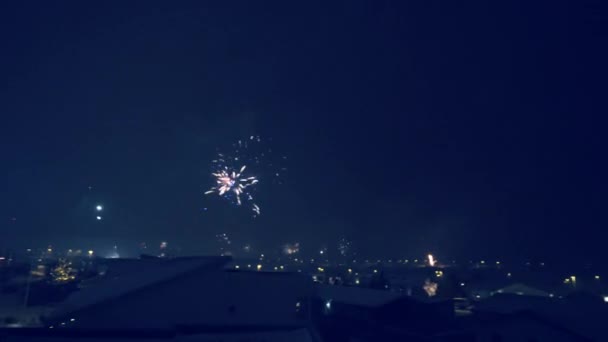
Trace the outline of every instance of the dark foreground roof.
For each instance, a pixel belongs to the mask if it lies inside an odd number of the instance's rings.
[[[25,338],[42,339],[53,338],[72,339],[76,340],[101,338],[116,339],[131,339],[135,340],[150,339],[158,340],[169,339],[174,339],[191,335],[203,335],[208,334],[219,335],[243,334],[286,333],[302,331],[309,329],[304,326],[287,326],[283,325],[277,326],[264,326],[260,325],[248,326],[222,326],[190,325],[181,325],[169,330],[164,329],[128,330],[103,330],[60,328],[4,328],[0,329],[0,342],[10,338]]]

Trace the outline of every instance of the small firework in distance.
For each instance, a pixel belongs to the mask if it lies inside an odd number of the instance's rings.
[[[430,298],[436,295],[438,287],[438,284],[429,280],[430,279],[426,279],[424,284],[422,288]]]
[[[299,252],[299,248],[300,246],[298,242],[291,244],[288,243],[283,246],[283,253],[286,255],[293,255]]]
[[[349,240],[345,238],[341,238],[338,243],[338,250],[340,255],[344,257],[346,257],[351,256],[352,252],[352,242]]]
[[[219,247],[220,255],[224,256],[227,255],[232,255],[231,248],[231,241],[229,237],[226,233],[221,233],[216,235],[216,239],[218,243]]]

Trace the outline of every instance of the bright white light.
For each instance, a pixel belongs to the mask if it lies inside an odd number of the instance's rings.
[[[325,306],[326,309],[329,310],[331,309],[331,300],[327,300],[329,301],[326,301]]]
[[[96,216],[97,221],[98,220],[102,220],[102,217],[100,216]]]
[[[97,205],[96,208],[97,211],[102,211],[103,209],[104,208],[100,205]]]
[[[604,296],[603,300],[604,298],[604,302],[608,303],[608,296]]]

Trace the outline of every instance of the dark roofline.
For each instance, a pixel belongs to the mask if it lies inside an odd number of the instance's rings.
[[[73,338],[77,339],[84,338],[121,338],[142,339],[151,338],[172,339],[179,335],[215,334],[219,333],[224,334],[254,333],[273,332],[287,332],[302,329],[310,330],[308,326],[304,325],[236,325],[232,326],[228,325],[179,325],[172,329],[153,329],[149,330],[139,329],[125,329],[101,330],[70,328],[57,328],[53,329],[45,328],[0,328],[0,340],[6,337],[16,336],[23,337],[52,337]]]

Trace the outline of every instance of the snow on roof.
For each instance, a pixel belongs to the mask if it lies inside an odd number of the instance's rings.
[[[323,299],[352,305],[368,307],[378,307],[389,303],[402,297],[402,295],[394,292],[355,287],[324,285],[317,285],[318,295]]]
[[[223,331],[208,331],[202,330],[194,332],[175,330],[124,331],[99,331],[59,329],[31,329],[27,328],[17,329],[0,330],[4,341],[52,341],[57,342],[88,341],[92,342],[103,341],[121,341],[125,342],[134,341],[140,342],[195,341],[199,342],[206,341],[211,342],[220,341],[229,342],[252,341],[279,342],[285,341],[300,342],[310,342],[321,341],[311,329],[304,327],[286,329],[282,328],[278,329],[271,327],[253,327],[254,329],[237,329],[231,327]]]
[[[533,296],[548,297],[552,296],[547,292],[531,287],[521,283],[516,283],[511,285],[510,285],[501,289],[497,290],[498,293],[515,294],[520,295]]]
[[[118,297],[147,286],[166,280],[171,279],[181,274],[205,267],[211,269],[219,269],[232,259],[229,257],[190,257],[186,258],[142,260],[118,260],[113,262],[119,271],[115,273],[110,272],[107,276],[77,292],[73,293],[52,315],[59,317],[82,309],[86,307]]]

